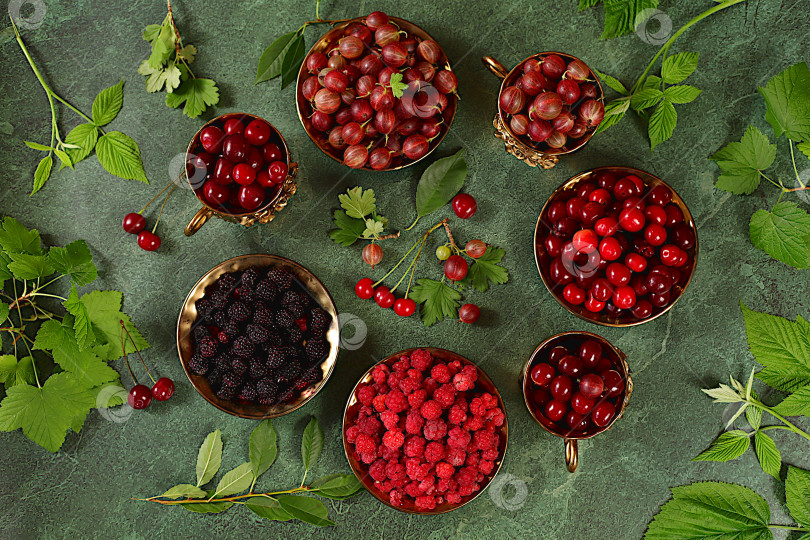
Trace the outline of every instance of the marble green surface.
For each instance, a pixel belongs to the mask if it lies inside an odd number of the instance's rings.
[[[657,49],[633,35],[600,42],[602,8],[578,14],[575,2],[489,2],[441,1],[323,2],[321,14],[339,19],[381,9],[419,24],[443,43],[459,77],[462,99],[453,129],[435,155],[440,157],[465,146],[471,171],[465,188],[479,200],[479,213],[470,221],[452,223],[459,238],[477,237],[506,248],[510,282],[487,293],[469,295],[484,307],[481,324],[466,327],[450,321],[428,328],[356,299],[351,286],[365,271],[358,249],[339,248],[326,236],[338,192],[357,184],[376,189],[380,209],[400,228],[412,221],[415,185],[426,163],[394,173],[376,174],[348,171],[321,153],[305,135],[296,116],[292,88],[279,92],[277,81],[254,87],[256,59],[273,38],[313,16],[314,2],[176,1],[176,17],[186,40],[200,48],[195,70],[218,81],[223,96],[215,112],[246,111],[268,118],[285,136],[300,167],[298,194],[272,224],[247,229],[215,219],[190,239],[181,230],[199,204],[187,190],[172,197],[160,229],[164,244],[157,253],[145,253],[119,228],[123,214],[137,210],[168,181],[168,162],[183,150],[204,119],[192,120],[164,106],[160,95],[147,94],[136,68],[149,49],[140,36],[142,27],[162,20],[165,5],[156,2],[48,1],[42,26],[23,33],[33,55],[54,89],[87,112],[97,91],[125,79],[124,110],[109,128],[122,130],[138,141],[152,186],[113,178],[93,158],[55,175],[41,192],[29,198],[31,177],[39,155],[23,146],[22,140],[47,140],[50,122],[47,100],[6,29],[0,36],[0,176],[3,186],[0,211],[39,229],[47,243],[62,245],[79,238],[87,239],[101,271],[95,286],[124,291],[126,310],[153,345],[146,357],[159,373],[177,381],[176,397],[116,424],[92,412],[80,435],[70,434],[61,452],[51,455],[16,432],[0,434],[0,538],[314,537],[407,538],[638,538],[674,485],[710,479],[733,481],[752,487],[770,501],[774,522],[786,523],[783,485],[761,471],[752,452],[727,464],[689,462],[722,430],[724,410],[698,391],[732,375],[743,378],[755,364],[746,347],[739,303],[792,318],[810,314],[807,275],[772,260],[752,247],[747,234],[750,215],[777,198],[768,185],[748,198],[733,197],[712,187],[718,169],[706,158],[753,123],[769,133],[757,87],[790,64],[806,59],[810,13],[805,2],[750,0],[697,25],[680,39],[675,49],[701,51],[700,67],[688,82],[705,90],[694,104],[680,107],[676,136],[651,154],[640,124],[628,118],[550,171],[534,170],[506,154],[490,128],[499,84],[479,60],[491,53],[509,67],[537,50],[564,50],[624,80],[637,76]],[[314,475],[349,471],[340,442],[341,410],[356,379],[376,359],[407,346],[428,345],[449,348],[474,360],[494,379],[506,401],[511,437],[501,474],[525,486],[525,499],[517,508],[495,502],[491,492],[450,515],[431,517],[409,516],[384,507],[368,494],[329,504],[337,529],[265,522],[239,507],[219,515],[203,515],[132,501],[193,479],[196,450],[206,434],[218,427],[225,437],[225,470],[247,459],[247,440],[255,422],[230,417],[207,404],[185,380],[174,346],[175,321],[182,299],[201,274],[228,257],[263,251],[290,257],[311,269],[330,288],[340,311],[357,315],[368,329],[364,346],[343,353],[327,387],[303,409],[274,422],[280,438],[280,458],[259,484],[268,488],[294,484],[300,472],[299,437],[310,414],[319,417],[328,441]],[[571,175],[598,165],[636,166],[665,178],[687,202],[698,223],[702,253],[692,285],[676,308],[654,322],[630,329],[601,328],[582,322],[563,310],[543,288],[532,257],[532,235],[538,212],[552,190]],[[630,407],[614,429],[580,445],[581,470],[571,475],[563,468],[562,442],[536,427],[524,407],[517,380],[524,361],[538,343],[554,333],[578,329],[599,332],[627,353],[636,384]],[[808,445],[789,433],[774,434],[786,462],[810,469]],[[663,1],[661,8],[677,27],[710,5],[710,1]],[[385,245],[389,264],[410,245],[405,240]],[[79,119],[64,109],[59,118],[65,132]],[[512,486],[500,494],[508,500],[521,497]],[[789,165],[780,154],[777,164],[786,175]],[[310,44],[320,33],[312,28],[306,36]],[[426,262],[421,273],[434,272],[433,263]],[[451,214],[447,207],[430,220]]]

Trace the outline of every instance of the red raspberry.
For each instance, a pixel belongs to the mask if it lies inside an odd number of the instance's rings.
[[[474,484],[478,472],[475,467],[465,466],[456,473],[454,477],[459,484],[459,486],[466,486]]]
[[[455,389],[452,385],[448,384],[443,384],[434,392],[433,397],[434,400],[438,401],[441,406],[446,409],[453,405],[455,398],[456,393]]]
[[[365,417],[362,421],[358,421],[358,425],[363,433],[370,435],[376,435],[380,431],[382,427],[380,422],[377,418],[372,416],[373,417]]]
[[[392,365],[393,371],[398,372],[406,372],[411,367],[410,362],[407,356],[404,355]]]
[[[476,477],[476,485],[482,483],[485,479],[486,478],[484,474],[480,472],[479,472]],[[476,488],[476,492],[479,489],[481,488]]]
[[[364,405],[368,406],[372,405],[372,401],[376,393],[371,385],[364,385],[358,389],[356,394],[358,401]]]
[[[370,416],[374,414],[376,414],[372,406],[370,406],[362,405],[359,410],[358,414],[358,418],[361,418]]]
[[[474,388],[477,377],[477,371],[473,373],[466,369],[469,367],[476,369],[472,366],[465,366],[465,369],[458,373],[453,378],[453,385],[457,391],[461,392],[471,390]]]
[[[408,378],[412,378],[420,382],[422,381],[424,377],[422,372],[414,368],[412,368],[408,370],[406,374]]]
[[[441,478],[437,484],[437,490],[442,493],[449,491],[455,491],[458,486],[456,482],[451,478]]]
[[[403,503],[403,493],[398,490],[392,490],[389,494],[389,502],[394,506],[401,506]]]
[[[471,452],[467,454],[467,459],[466,457],[465,465],[475,467],[478,463],[480,459],[480,454],[477,452]]]
[[[468,418],[464,426],[467,430],[472,431],[477,431],[483,428],[485,422],[483,417],[474,415],[474,416]]]
[[[424,494],[424,491],[419,488],[419,482],[413,481],[405,486],[405,491],[408,495],[414,499]]]
[[[397,480],[392,480],[390,481],[393,488],[403,488],[409,483],[407,477],[402,477],[400,478],[395,479]]]
[[[372,371],[372,377],[375,383],[380,384],[385,383],[389,369],[387,365],[381,364],[374,367]]]
[[[393,389],[385,396],[385,404],[387,408],[396,413],[404,411],[408,408],[408,402],[406,396],[399,390]]]
[[[483,416],[486,414],[486,408],[483,401],[480,397],[475,397],[470,401],[469,408],[470,412],[474,414],[474,415]]]
[[[447,426],[443,420],[439,419],[428,420],[424,427],[424,436],[426,440],[434,441],[443,439],[447,433]]]
[[[440,443],[436,442],[431,442],[426,445],[424,455],[425,459],[430,463],[435,463],[439,461],[444,457],[445,451],[444,447]]]
[[[432,496],[425,495],[415,498],[415,505],[417,509],[426,510],[432,510],[436,508],[437,504],[436,499]]]
[[[375,383],[373,386],[374,389],[377,394],[387,394],[389,390],[388,384],[384,383],[379,384]]]
[[[386,474],[389,479],[393,480],[397,480],[407,478],[405,468],[403,464],[393,461],[386,465]]]
[[[503,412],[500,408],[494,408],[487,411],[487,417],[491,422],[495,426],[502,426],[505,421],[505,416]]]
[[[380,455],[386,462],[399,460],[400,456],[400,448],[390,448],[384,445],[380,445],[378,449]]]
[[[415,410],[411,410],[406,416],[405,429],[407,433],[414,435],[420,434],[424,425],[425,421],[423,417]]]
[[[396,429],[399,421],[399,415],[398,415],[392,411],[388,410],[380,413],[380,419],[387,430],[391,430]]]
[[[392,372],[388,375],[387,382],[388,386],[393,389],[398,388],[401,381],[404,377],[402,373],[398,372]]]
[[[459,467],[465,464],[466,456],[466,451],[462,448],[455,448],[451,447],[446,450],[445,461],[450,464],[456,467]]]
[[[462,424],[467,418],[466,413],[459,407],[453,405],[450,409],[448,415],[448,419],[451,424],[458,425]]]
[[[432,368],[430,373],[432,378],[438,382],[444,384],[450,382],[451,378],[450,371],[446,364],[435,364]]]
[[[437,381],[430,377],[427,377],[422,383],[422,388],[425,389],[428,395],[432,395],[439,385]]]
[[[425,479],[420,482],[420,489],[423,489],[427,495],[432,495],[436,488],[435,485],[435,476],[426,476]]]
[[[417,349],[411,353],[410,363],[412,367],[421,371],[425,371],[431,366],[433,359],[430,353],[421,349]]]
[[[493,395],[489,393],[484,393],[480,396],[484,404],[487,409],[491,409],[497,406],[498,402],[497,398]]]
[[[461,502],[462,498],[460,494],[455,491],[451,492],[449,491],[445,494],[445,498],[447,502],[453,504],[457,504]]]
[[[447,364],[447,365],[452,377],[462,369],[462,365],[460,361],[456,360],[455,360],[451,362]]]
[[[374,462],[377,458],[378,457],[376,451],[374,452],[360,454],[360,461],[365,464],[370,464]]]
[[[467,485],[459,485],[458,492],[459,496],[464,497],[472,495],[477,490],[474,483]]]
[[[457,448],[465,450],[469,444],[472,436],[465,430],[457,426],[455,426],[449,430],[448,435],[447,445],[453,448]]]
[[[418,458],[406,458],[405,462],[406,472],[407,476],[411,479],[416,481],[420,481],[426,476],[423,473],[421,466],[421,460]]]
[[[421,457],[424,455],[425,445],[425,441],[422,437],[416,436],[412,436],[406,440],[404,448],[404,452],[406,456],[411,457]]]
[[[482,451],[481,458],[484,460],[490,461],[494,461],[498,459],[499,455],[499,451],[497,447]]]
[[[382,441],[385,446],[391,449],[396,449],[401,447],[404,443],[405,437],[403,433],[399,431],[390,430],[386,432],[383,437]]]
[[[436,475],[440,478],[448,478],[452,477],[455,473],[455,468],[451,465],[444,462],[440,462],[435,465]]]
[[[355,441],[355,447],[356,451],[360,454],[369,454],[375,452],[376,448],[376,443],[372,437],[365,433],[359,433]]]
[[[427,392],[423,389],[418,389],[408,396],[408,402],[412,408],[419,408],[424,402],[427,398]]]
[[[409,395],[414,392],[421,388],[421,380],[408,376],[400,381],[399,388],[405,395]]]
[[[493,433],[486,430],[481,430],[475,432],[473,436],[473,445],[477,448],[481,450],[486,450],[492,448],[496,446],[498,442],[497,436]]]
[[[442,409],[439,403],[433,400],[426,400],[419,409],[423,417],[427,420],[432,420],[436,419],[440,417],[442,413]]]
[[[377,482],[383,482],[387,478],[386,469],[386,462],[381,459],[377,459],[369,468],[369,475]]]
[[[478,469],[481,473],[485,475],[489,475],[492,471],[494,467],[494,462],[487,460],[481,460],[478,464]]]
[[[386,409],[386,398],[387,394],[378,394],[373,400],[373,405],[376,411],[381,412]]]
[[[455,400],[454,406],[459,408],[466,413],[469,409],[468,402],[462,397],[460,397]]]
[[[356,425],[353,425],[346,429],[346,433],[347,441],[352,445],[355,441],[357,436],[360,432],[360,428]]]

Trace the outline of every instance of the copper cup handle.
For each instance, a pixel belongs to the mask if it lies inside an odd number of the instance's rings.
[[[564,438],[565,461],[569,472],[573,474],[576,470],[578,465],[578,447],[577,440],[575,439]]]
[[[507,68],[497,60],[490,56],[483,56],[482,59],[483,64],[497,77],[502,80],[505,79],[509,72]]]
[[[197,232],[213,214],[212,210],[205,207],[202,207],[189,222],[185,228],[184,232],[186,236],[191,236]]]

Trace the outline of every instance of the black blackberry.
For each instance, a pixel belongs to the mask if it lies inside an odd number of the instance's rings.
[[[303,340],[303,333],[301,329],[296,324],[291,327],[286,329],[287,337],[290,344],[299,345]]]
[[[246,285],[242,285],[235,290],[236,295],[241,301],[249,303],[253,302],[254,298],[254,291],[252,286]]]
[[[268,347],[265,351],[267,356],[266,357],[266,364],[267,368],[272,369],[278,368],[283,365],[286,361],[287,357],[287,353],[285,348],[275,347]]]
[[[314,335],[321,336],[325,334],[331,322],[331,316],[326,311],[319,307],[315,307],[310,313],[308,324],[308,331]]]
[[[282,268],[274,268],[268,272],[267,277],[269,280],[276,284],[278,288],[283,289],[289,289],[292,285],[293,277],[288,270]]]
[[[263,344],[268,344],[271,346],[281,346],[283,342],[284,338],[281,332],[277,330],[268,330],[268,335],[267,340]]]
[[[236,374],[241,376],[248,372],[249,367],[248,363],[244,359],[238,358],[234,358],[231,364],[232,369]]]
[[[268,328],[276,327],[274,314],[271,308],[262,302],[257,302],[254,307],[253,320],[254,324],[259,324]]]
[[[216,337],[217,341],[222,344],[226,344],[230,342],[231,340],[231,335],[227,332],[221,330],[217,333]]]
[[[272,301],[277,297],[278,291],[276,284],[272,281],[268,279],[264,279],[258,283],[255,289],[255,293],[256,297],[260,298],[265,300]]]
[[[198,346],[198,350],[201,355],[206,358],[211,358],[215,356],[217,352],[217,341],[211,336],[209,335],[204,337],[199,341]]]
[[[322,377],[322,371],[319,366],[315,366],[305,371],[299,378],[296,382],[294,386],[296,390],[303,390],[311,385],[320,381]]]
[[[233,353],[241,357],[246,358],[252,355],[255,349],[255,345],[248,338],[244,336],[239,336],[234,340],[232,348]]]
[[[237,397],[240,399],[253,402],[257,399],[258,395],[256,388],[254,384],[250,382],[246,382],[242,387],[239,392]]]
[[[296,319],[293,315],[287,308],[282,308],[275,312],[275,322],[279,328],[288,328],[294,325]]]
[[[205,337],[210,335],[207,327],[203,324],[197,324],[192,331],[192,335],[195,342],[199,342],[201,340]]]
[[[231,371],[232,372],[227,372],[223,375],[222,384],[223,387],[228,388],[234,389],[234,390],[242,384],[242,377]]]
[[[241,280],[242,284],[246,285],[251,286],[255,285],[259,278],[259,274],[255,268],[249,268],[242,273]]]
[[[259,379],[263,377],[267,374],[267,368],[265,362],[259,359],[255,358],[250,361],[249,373],[250,377],[255,379]]]
[[[284,403],[292,401],[295,396],[297,392],[294,387],[290,387],[279,394],[277,401],[280,403]]]
[[[267,377],[263,378],[256,382],[256,389],[259,399],[270,400],[271,404],[275,401],[278,393],[278,386],[275,381]]]
[[[208,298],[201,298],[195,302],[195,307],[197,312],[202,319],[208,318],[211,314],[214,307]]]
[[[289,290],[285,292],[281,302],[283,307],[287,308],[292,314],[295,319],[301,318],[305,310],[305,305],[300,292]]]
[[[189,360],[188,365],[190,370],[197,375],[204,375],[208,371],[210,366],[208,359],[205,358],[198,354],[193,354]]]
[[[276,378],[279,383],[288,383],[294,381],[301,373],[301,367],[297,359],[295,358],[288,357],[286,362],[279,368],[276,374]]]
[[[216,291],[210,295],[206,295],[210,302],[213,307],[219,310],[225,309],[228,304],[228,296],[224,292]]]
[[[249,339],[256,344],[266,342],[269,336],[269,331],[260,325],[253,324],[249,324],[246,328],[246,334]]]
[[[248,319],[251,315],[250,310],[246,304],[240,301],[237,301],[232,304],[228,308],[227,312],[231,319],[236,322],[242,322]]]
[[[220,276],[217,282],[217,290],[225,294],[225,295],[229,295],[235,287],[237,283],[235,276],[231,273],[227,273]]]
[[[215,358],[213,362],[213,366],[218,369],[223,373],[230,370],[233,358],[230,354],[224,353]]]
[[[304,347],[307,356],[311,361],[316,362],[321,360],[326,356],[329,351],[329,346],[324,340],[312,338],[313,339],[308,339]]]
[[[217,367],[213,367],[208,373],[206,377],[208,380],[212,388],[216,390],[220,387],[222,380],[224,372]]]
[[[230,401],[234,399],[236,390],[235,387],[229,387],[224,385],[219,388],[216,394],[218,398],[226,401]]]

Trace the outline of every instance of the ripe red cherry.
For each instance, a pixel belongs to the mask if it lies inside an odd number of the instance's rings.
[[[261,149],[263,157],[266,162],[271,162],[280,160],[284,157],[278,145],[274,143],[267,143]]]
[[[224,123],[224,132],[226,135],[237,134],[242,134],[244,131],[244,125],[240,119],[236,118],[231,118]]]
[[[671,244],[663,245],[660,251],[660,259],[663,264],[667,266],[681,266],[685,263],[687,256],[683,250],[676,246]]]
[[[584,396],[588,398],[595,398],[600,396],[604,389],[604,383],[601,377],[594,373],[588,373],[581,378],[579,386],[579,392]]]
[[[551,394],[556,400],[567,401],[570,397],[572,393],[573,385],[570,377],[566,375],[562,374],[553,378],[550,384],[550,390]]]
[[[556,346],[549,351],[548,358],[549,363],[556,366],[562,358],[568,355],[569,351],[565,347],[561,346]]]
[[[204,197],[208,203],[215,207],[220,207],[226,205],[230,196],[230,189],[213,180],[208,180],[203,186],[202,192]]]
[[[679,223],[672,229],[672,242],[683,250],[688,250],[693,248],[695,243],[695,235],[692,229],[685,223]]]
[[[572,430],[585,430],[588,425],[588,419],[584,416],[572,410],[568,413],[566,417],[566,421],[569,426]]]
[[[287,178],[288,172],[288,168],[285,162],[279,161],[275,161],[268,166],[267,172],[271,181],[276,184],[280,184]]]
[[[620,309],[630,309],[636,304],[636,295],[632,286],[623,286],[615,289],[612,299],[614,305]]]
[[[369,278],[363,278],[359,280],[355,286],[355,295],[361,299],[370,299],[374,294],[373,281]]]
[[[667,240],[667,231],[663,226],[656,223],[652,223],[647,226],[644,232],[645,239],[651,246],[660,246]]]
[[[556,370],[549,363],[540,363],[533,367],[531,371],[531,380],[538,386],[544,387],[549,385],[556,374]]]
[[[473,304],[468,303],[463,305],[459,308],[459,321],[464,323],[471,324],[475,323],[479,319],[480,315],[480,308]]]
[[[643,299],[638,301],[632,309],[633,316],[639,319],[644,319],[650,317],[652,314],[652,306],[651,302],[645,299]]]
[[[619,397],[625,388],[625,384],[621,375],[616,371],[611,369],[603,372],[601,375],[604,382],[604,389],[606,397]]]
[[[206,151],[212,154],[218,154],[222,149],[223,140],[225,136],[223,132],[219,127],[213,126],[207,126],[200,132],[200,143]]]
[[[646,221],[649,223],[655,223],[662,226],[666,225],[667,219],[666,211],[661,206],[653,205],[647,205],[644,210]]]
[[[620,263],[611,263],[606,269],[605,274],[608,281],[615,286],[620,287],[627,285],[630,281],[632,276],[630,270],[624,265]]]
[[[153,398],[159,401],[165,401],[173,396],[175,388],[173,381],[169,378],[165,377],[161,377],[156,381],[151,390],[151,394]]]
[[[146,225],[146,220],[141,214],[137,213],[129,213],[124,217],[122,225],[125,232],[132,234],[137,234],[144,230]]]
[[[619,224],[621,228],[629,232],[638,232],[645,226],[645,217],[642,211],[636,208],[627,208],[622,210],[619,217]]]
[[[242,162],[246,159],[249,147],[248,143],[244,136],[240,134],[226,136],[222,144],[222,152],[224,157],[234,164]]]
[[[603,237],[607,237],[612,236],[616,233],[618,226],[616,219],[612,217],[605,217],[598,220],[597,221],[594,226],[594,229],[597,234]]]
[[[632,181],[625,177],[620,179],[616,181],[613,187],[613,193],[616,198],[621,201],[625,200],[627,198],[636,194],[636,186]]]
[[[590,412],[595,405],[596,401],[593,397],[589,397],[580,392],[575,392],[571,398],[571,407],[576,413],[584,415]]]
[[[452,201],[452,206],[453,210],[458,217],[462,219],[468,219],[476,213],[477,208],[477,204],[474,198],[470,194],[462,193],[455,196]]]
[[[238,190],[238,199],[239,203],[245,210],[250,211],[257,209],[263,204],[265,196],[265,190],[260,186],[253,184],[249,185],[243,186]]]
[[[394,294],[389,291],[387,291],[378,297],[376,292],[375,295],[375,301],[381,308],[386,309],[390,308],[395,304],[396,298]]]
[[[605,302],[599,301],[593,298],[593,296],[589,296],[587,300],[585,301],[584,306],[589,312],[595,313],[599,312],[603,310],[605,306]]]
[[[616,412],[614,405],[604,400],[595,406],[591,415],[591,419],[596,426],[601,428],[607,426],[613,418]]]
[[[584,363],[582,359],[577,356],[569,355],[562,358],[559,363],[559,369],[561,372],[574,378],[579,377],[584,368]]]
[[[657,205],[663,207],[667,206],[672,200],[672,195],[671,191],[662,185],[658,185],[653,187],[650,191],[648,195],[649,199],[652,204]]]
[[[244,134],[245,139],[251,144],[255,146],[260,146],[265,144],[269,139],[271,135],[271,129],[268,123],[258,118],[253,120],[245,127]]]
[[[621,245],[615,237],[610,236],[602,239],[599,245],[599,252],[603,259],[610,261],[614,261],[620,258],[622,251]]]
[[[137,243],[140,248],[146,251],[155,251],[160,247],[161,241],[160,237],[153,233],[145,230],[140,232],[137,239]]]
[[[416,304],[414,300],[410,299],[400,298],[395,301],[393,308],[394,312],[399,316],[404,317],[408,317],[414,314],[416,308]]]
[[[579,355],[588,367],[593,367],[596,365],[602,357],[602,347],[597,341],[591,340],[587,340],[580,345],[579,351]]]
[[[444,263],[444,273],[447,278],[452,281],[459,281],[464,279],[468,272],[468,265],[465,259],[459,255],[451,255]]]
[[[573,305],[578,305],[582,304],[585,300],[587,296],[586,291],[581,288],[574,283],[570,283],[566,285],[563,291],[563,296],[565,300],[569,303]]]
[[[646,269],[647,265],[647,259],[640,255],[636,253],[629,253],[625,259],[625,264],[631,271],[636,272],[641,272]]]
[[[684,217],[682,212],[675,204],[669,203],[665,208],[667,216],[667,220],[666,227],[673,227],[679,223],[684,222]]]
[[[145,409],[151,403],[152,397],[151,391],[146,385],[138,384],[131,389],[128,394],[127,401],[130,407],[134,409]]]
[[[568,405],[566,402],[554,399],[547,403],[545,409],[545,413],[549,420],[556,422],[562,420],[568,411]]]
[[[593,230],[587,229],[583,229],[575,233],[573,237],[573,244],[575,249],[579,252],[589,254],[594,252],[599,244],[599,239],[597,235]]]
[[[251,184],[255,181],[256,177],[255,170],[247,163],[238,163],[233,168],[232,176],[235,182],[244,186]]]

